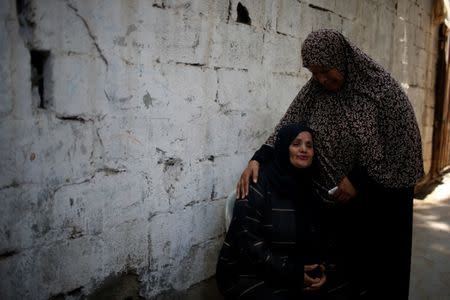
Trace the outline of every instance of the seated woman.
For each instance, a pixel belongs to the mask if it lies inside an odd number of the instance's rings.
[[[312,195],[311,168],[314,155],[312,130],[302,124],[289,124],[279,130],[274,149],[274,160],[261,168],[258,182],[250,185],[250,189],[247,197],[236,201],[232,220],[219,256],[216,275],[219,290],[228,299],[297,299],[302,295],[304,290],[316,291],[326,282],[325,269],[322,262],[319,232],[318,203]]]

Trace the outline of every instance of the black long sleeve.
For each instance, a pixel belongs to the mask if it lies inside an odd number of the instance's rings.
[[[273,160],[274,155],[274,151],[273,147],[266,144],[263,144],[254,154],[251,160],[255,160],[262,164]]]
[[[264,271],[266,279],[272,281],[283,282],[299,280],[299,276],[303,274],[303,263],[299,257],[293,256],[283,256],[276,254],[272,251],[268,243],[264,238],[263,231],[264,221],[263,216],[266,201],[265,192],[259,181],[258,184],[251,184],[247,199],[237,200],[234,211],[235,220],[238,225],[238,243],[240,248],[244,249],[253,264],[258,265],[258,268]]]

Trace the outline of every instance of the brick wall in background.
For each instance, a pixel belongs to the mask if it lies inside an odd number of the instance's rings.
[[[406,90],[414,107],[423,138],[425,165],[429,168],[434,107],[434,72],[436,57],[436,29],[431,23],[432,1],[382,0],[320,0],[315,1],[279,0],[143,0],[121,1],[8,0],[0,2],[0,18],[4,27],[0,31],[0,213],[0,296],[4,299],[80,299],[85,295],[93,295],[110,282],[124,278],[135,283],[142,296],[150,298],[159,294],[184,289],[213,275],[217,256],[224,232],[224,201],[250,156],[268,136],[300,88],[309,78],[308,72],[301,68],[300,45],[309,31],[324,27],[338,29],[393,73]]]

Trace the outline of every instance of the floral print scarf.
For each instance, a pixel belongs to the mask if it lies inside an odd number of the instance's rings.
[[[385,187],[397,188],[413,186],[419,178],[423,176],[422,145],[419,131],[413,109],[406,95],[396,80],[378,64],[350,42],[338,31],[323,29],[309,33],[302,46],[302,58],[304,67],[315,66],[339,69],[344,75],[346,81],[338,92],[327,91],[312,77],[299,92],[266,144],[273,146],[277,130],[286,123],[305,121],[315,132],[315,152],[318,158],[319,175],[316,179],[317,184],[324,192],[337,184],[355,168],[363,168],[371,179]]]

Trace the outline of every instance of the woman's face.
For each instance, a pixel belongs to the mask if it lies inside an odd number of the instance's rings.
[[[309,167],[312,163],[314,153],[312,137],[310,133],[305,131],[299,133],[295,139],[292,142],[289,147],[289,155],[290,161],[293,166],[297,168],[304,168]]]
[[[309,66],[308,69],[312,74],[313,79],[317,81],[326,89],[330,91],[335,92],[339,90],[342,86],[344,82],[344,75],[340,71],[335,68],[330,68],[318,66]]]

